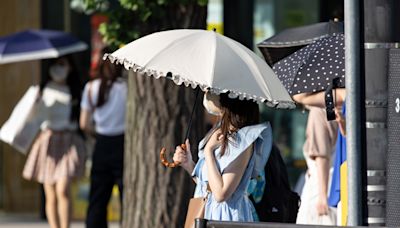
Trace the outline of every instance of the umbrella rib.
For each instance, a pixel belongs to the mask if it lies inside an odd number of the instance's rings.
[[[214,51],[213,55],[214,53],[213,59],[214,57],[213,65],[211,69],[212,69],[211,75],[210,86],[210,88],[213,84],[214,79],[215,75],[215,71],[216,63],[215,58],[216,60],[217,44],[217,37],[218,37],[216,32],[214,30],[213,34],[214,32],[214,43],[215,49],[214,47]]]
[[[52,50],[50,49],[54,48],[52,42],[51,44],[50,39],[47,39],[40,34],[37,30],[31,30],[30,32],[35,35],[39,37],[46,42],[46,43],[50,48],[47,50]],[[57,57],[57,50],[55,53],[56,55],[54,56],[51,57]]]

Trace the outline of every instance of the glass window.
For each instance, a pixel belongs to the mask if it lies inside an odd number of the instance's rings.
[[[319,22],[319,0],[309,0],[305,1],[297,0],[254,0],[254,22],[253,26],[254,32],[254,51],[262,56],[256,45],[264,40],[281,31],[287,28],[305,25]],[[262,118],[264,120],[270,121],[273,131],[274,142],[279,148],[288,166],[289,176],[292,186],[296,183],[297,177],[306,169],[306,165],[303,154],[303,145],[305,138],[305,130],[308,114],[300,107],[293,110],[279,110],[267,108],[264,104],[260,106]]]
[[[221,34],[223,34],[223,0],[209,0],[208,4],[207,25],[207,29],[210,30],[216,29],[217,32]]]
[[[254,35],[254,43],[255,45],[254,50],[258,51],[256,45],[268,37],[272,36],[275,32],[274,25],[274,5],[273,0],[256,0],[255,2],[254,13],[254,23],[253,27]]]

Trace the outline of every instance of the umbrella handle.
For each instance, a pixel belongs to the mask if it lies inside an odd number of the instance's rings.
[[[174,168],[178,166],[179,166],[180,163],[178,162],[169,162],[166,157],[166,149],[167,148],[163,147],[160,152],[160,157],[161,163],[165,166],[170,168]],[[186,152],[186,146],[185,144],[181,144],[182,150],[183,148]]]

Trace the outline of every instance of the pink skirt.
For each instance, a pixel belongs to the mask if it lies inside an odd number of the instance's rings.
[[[40,183],[53,184],[64,178],[72,178],[82,176],[84,172],[86,155],[84,140],[77,133],[70,131],[60,131],[44,130],[39,135],[32,147],[25,164],[23,172],[23,177],[28,180],[35,180]]]

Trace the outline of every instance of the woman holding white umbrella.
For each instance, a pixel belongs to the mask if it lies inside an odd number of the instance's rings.
[[[199,160],[196,165],[192,162],[189,140],[185,145],[177,147],[173,163],[168,163],[162,156],[166,149],[161,150],[161,161],[170,168],[180,165],[195,176],[197,184],[195,196],[207,197],[208,201],[205,208],[205,218],[218,220],[239,221],[254,221],[251,211],[252,205],[245,192],[249,179],[256,176],[263,170],[268,158],[272,143],[271,129],[268,123],[258,124],[259,112],[257,103],[262,103],[274,108],[293,108],[294,104],[290,97],[269,66],[253,52],[237,42],[212,31],[182,29],[155,33],[134,41],[113,53],[104,56],[113,62],[124,64],[126,69],[136,71],[149,76],[171,78],[176,84],[200,88],[206,92],[204,104],[209,112],[219,116],[220,122],[199,144]]]
[[[219,123],[216,128],[212,129],[199,144],[199,159],[195,165],[191,155],[190,144],[186,140],[186,150],[179,145],[176,149],[174,156],[174,161],[179,163],[187,172],[193,176],[197,184],[194,196],[199,197],[209,194],[207,203],[205,209],[205,218],[212,220],[239,221],[254,221],[255,219],[252,214],[252,205],[246,193],[246,190],[250,180],[258,167],[264,167],[270,153],[272,145],[272,132],[269,123],[263,123],[259,124],[259,112],[258,105],[251,101],[235,99],[230,99],[226,93],[219,96],[208,93],[204,96],[204,106],[208,112],[219,117]]]

